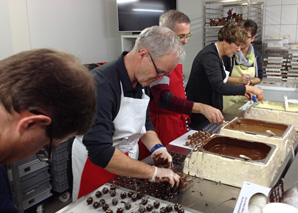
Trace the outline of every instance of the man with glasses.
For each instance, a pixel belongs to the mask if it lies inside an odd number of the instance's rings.
[[[138,37],[133,48],[130,52],[123,52],[118,59],[92,70],[96,81],[98,98],[97,116],[94,124],[90,132],[83,137],[77,137],[74,141],[72,149],[73,181],[73,200],[74,200],[91,192],[115,176],[115,174],[125,176],[147,179],[154,181],[166,180],[173,186],[179,183],[179,176],[170,169],[154,167],[138,160],[138,142],[140,138],[147,148],[151,152],[152,156],[158,155],[167,162],[170,167],[172,164],[172,157],[162,145],[155,132],[150,119],[148,106],[149,100],[148,93],[150,88],[148,87],[151,83],[161,79],[172,71],[177,65],[180,59],[184,57],[184,51],[183,46],[175,34],[170,29],[162,27],[154,26],[143,30]]]
[[[172,71],[170,75],[165,75],[161,81],[157,81],[151,84],[150,111],[150,117],[159,138],[165,147],[167,145],[172,141],[187,132],[187,124],[189,120],[189,115],[192,113],[201,113],[208,118],[209,122],[219,123],[223,121],[223,117],[220,111],[217,109],[207,105],[187,100],[183,83],[183,75],[182,64],[178,64]],[[181,12],[176,10],[170,10],[159,17],[159,26],[166,27],[172,30],[177,36],[183,45],[187,44],[188,40],[191,36],[190,29],[190,24],[191,22],[188,16]],[[150,154],[144,145],[140,141],[140,160],[146,157]]]
[[[94,120],[96,112],[96,91],[94,81],[91,74],[86,67],[82,65],[78,59],[69,53],[48,49],[36,49],[22,52],[0,61],[0,165],[4,165],[28,158],[38,152],[37,157],[43,161],[50,161],[52,149],[57,146],[63,141],[77,134],[84,134],[89,130]],[[12,202],[8,183],[4,168],[0,166],[0,212],[17,212]]]
[[[223,56],[231,57],[236,53],[240,51],[241,46],[248,38],[247,32],[236,23],[234,22],[230,22],[224,26],[219,30],[217,42],[211,44],[205,47],[198,53],[193,62],[191,71],[186,88],[187,97],[189,100],[204,103],[210,105],[220,110],[223,110],[223,95],[244,95],[255,94],[257,99],[262,101],[264,97],[262,90],[252,86],[246,85],[235,85],[226,83],[229,75],[227,74],[222,60]],[[191,114],[191,127],[194,129],[199,129],[205,126],[208,122],[206,118],[199,114]]]

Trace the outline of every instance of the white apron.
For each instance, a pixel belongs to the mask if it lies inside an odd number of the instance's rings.
[[[223,96],[223,110],[224,110],[236,103],[241,102],[243,102],[244,105],[248,100],[245,96],[241,95],[237,95],[233,96],[231,95],[229,96]],[[242,77],[242,74],[248,74],[253,77],[255,76],[256,70],[256,66],[250,67],[249,67],[245,70],[240,67],[240,65],[236,65],[235,62],[235,60],[233,58],[234,63],[232,72],[231,76],[236,77]],[[255,65],[256,61],[256,59],[254,62]]]
[[[125,97],[123,91],[122,85],[120,81],[121,93],[121,97],[120,108],[118,113],[113,122],[115,127],[115,132],[113,136],[113,146],[117,147],[120,151],[124,153],[128,153],[131,158],[138,159],[138,141],[146,132],[145,124],[146,120],[146,116],[148,105],[150,98],[145,94],[143,89],[142,99],[137,99],[129,97]],[[84,189],[81,189],[86,183],[81,182],[82,177],[85,173],[84,167],[86,166],[86,162],[88,158],[87,148],[82,143],[83,136],[77,136],[73,142],[72,151],[72,159],[73,181],[73,201],[86,194],[80,192],[81,190],[84,191]],[[92,191],[99,187],[98,186],[92,190]]]

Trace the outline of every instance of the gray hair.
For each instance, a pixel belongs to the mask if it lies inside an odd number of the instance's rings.
[[[159,17],[159,26],[166,27],[170,28],[171,30],[175,31],[175,27],[177,23],[183,23],[190,24],[191,21],[190,20],[188,16],[181,12],[177,10],[169,10],[169,11],[163,14]]]
[[[138,51],[143,48],[147,49],[155,60],[162,56],[170,54],[176,54],[177,58],[181,60],[185,58],[185,53],[183,45],[174,32],[168,28],[164,27],[154,26],[153,27],[149,27],[145,29],[141,32],[136,40],[133,50],[137,52]]]

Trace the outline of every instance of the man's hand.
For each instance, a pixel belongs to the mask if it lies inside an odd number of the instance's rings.
[[[156,165],[158,164],[162,164],[166,163],[167,164],[167,168],[173,168],[172,156],[170,155],[165,147],[161,147],[157,149],[151,154],[151,158],[155,160],[154,161]]]
[[[211,106],[204,104],[200,104],[202,105],[201,108],[201,112],[209,121],[209,122],[218,124],[223,122],[224,118],[221,111],[218,109]]]
[[[171,187],[178,186],[179,184],[180,176],[172,171],[171,169],[163,168],[158,168],[154,166],[155,170],[153,175],[151,181],[156,182],[169,182],[171,186]]]

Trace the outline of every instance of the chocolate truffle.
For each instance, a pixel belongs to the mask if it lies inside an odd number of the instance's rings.
[[[150,212],[154,209],[153,208],[152,204],[148,204],[146,207],[146,210]]]
[[[177,203],[174,204],[174,208],[177,212],[179,205],[178,203]]]
[[[97,201],[93,203],[93,207],[96,209],[100,206],[99,201],[98,203]]]
[[[177,212],[180,213],[184,213],[185,212],[183,208],[181,207],[183,206],[179,206]]]
[[[166,213],[167,212],[165,207],[163,207],[160,209],[160,213]]]
[[[110,190],[116,190],[116,187],[113,183],[110,187]]]
[[[102,192],[101,191],[97,191],[95,195],[98,199],[99,198],[102,196]]]
[[[153,204],[154,208],[158,209],[160,205],[160,202],[156,200],[156,202],[155,200]]]
[[[137,199],[137,195],[135,194],[134,193],[131,197],[132,201],[134,201],[134,203]]]
[[[141,204],[146,205],[148,201],[148,198],[144,197],[143,197],[141,201]]]
[[[126,192],[121,192],[120,195],[121,198],[124,199],[126,198]]]
[[[105,199],[100,199],[99,203],[100,202],[103,206],[106,202]]]
[[[109,210],[109,206],[106,202],[102,207],[102,208],[105,212],[108,208]]]
[[[107,194],[109,191],[110,190],[106,187],[105,186],[102,190],[103,194]]]
[[[116,213],[123,213],[124,211],[124,209],[120,207],[121,208],[118,208]]]
[[[117,198],[113,198],[112,201],[112,205],[116,206],[118,203],[118,199]]]
[[[93,200],[93,198],[92,197],[88,197],[86,201],[88,205],[92,204]]]
[[[115,190],[111,190],[110,192],[110,196],[113,197],[117,196],[116,195],[116,191]]]
[[[106,213],[113,213],[113,209],[112,211],[110,208],[106,210]]]
[[[171,212],[173,209],[171,205],[170,204],[166,206],[166,208],[167,212]]]
[[[145,211],[145,207],[141,205],[138,210],[140,213],[144,213]]]
[[[134,193],[133,191],[129,191],[128,193],[128,197],[131,198]]]
[[[137,194],[137,198],[140,199],[144,196],[144,194],[140,192],[138,193]]]
[[[126,202],[125,207],[126,210],[129,210],[131,207],[131,203],[130,202]]]

